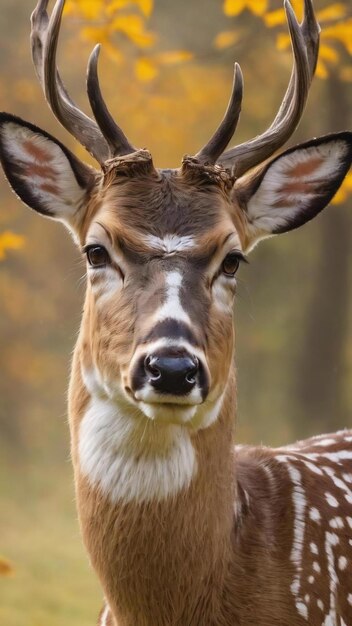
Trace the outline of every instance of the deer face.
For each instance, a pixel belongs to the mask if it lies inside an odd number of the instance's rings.
[[[101,174],[88,168],[52,137],[16,118],[3,114],[0,120],[0,154],[5,172],[16,193],[30,206],[45,215],[63,221],[73,233],[87,259],[88,287],[81,334],[81,374],[89,393],[123,402],[129,411],[140,411],[148,418],[200,428],[209,426],[217,417],[229,374],[233,351],[233,302],[236,284],[235,273],[243,256],[261,239],[299,226],[317,214],[328,202],[340,184],[351,162],[351,138],[349,133],[341,133],[313,141],[290,150],[251,173],[235,181],[230,171],[216,165],[203,164],[198,158],[186,158],[180,170],[155,170],[148,152],[139,151],[107,161]]]
[[[229,373],[233,348],[233,303],[236,285],[236,272],[243,257],[241,240],[235,225],[233,206],[231,200],[231,177],[220,169],[199,167],[187,160],[180,170],[156,172],[148,161],[121,174],[118,166],[107,174],[103,182],[100,203],[88,225],[83,224],[80,237],[87,259],[88,287],[83,326],[84,346],[82,369],[85,382],[88,387],[121,402],[121,398],[150,418],[176,423],[188,423],[194,426],[208,425],[216,417]]]
[[[294,54],[294,67],[282,105],[272,125],[263,134],[248,142],[224,152],[235,130],[240,112],[243,82],[240,68],[236,63],[232,93],[224,118],[213,136],[194,158],[186,158],[180,170],[155,171],[148,152],[135,149],[112,118],[103,100],[97,74],[98,47],[93,51],[88,64],[88,94],[95,121],[80,112],[66,92],[56,67],[56,51],[64,1],[58,0],[49,21],[46,9],[49,1],[40,0],[32,16],[32,56],[49,105],[60,122],[85,146],[101,165],[102,174],[83,164],[59,142],[38,128],[8,114],[0,114],[0,156],[5,173],[14,190],[27,205],[44,215],[64,222],[73,233],[87,257],[88,288],[80,341],[83,380],[90,394],[105,395],[150,418],[202,427],[210,425],[216,418],[229,374],[233,349],[232,307],[235,290],[235,274],[240,260],[260,239],[296,228],[315,216],[330,200],[340,185],[351,164],[352,144],[351,133],[338,133],[303,144],[267,161],[290,137],[301,116],[317,61],[319,32],[310,0],[305,0],[305,13],[302,25],[298,23],[289,2],[285,4]]]

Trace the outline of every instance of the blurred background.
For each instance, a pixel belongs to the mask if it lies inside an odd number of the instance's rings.
[[[66,411],[66,394],[71,354],[78,329],[84,291],[84,266],[70,238],[59,224],[40,218],[20,204],[0,177],[0,288],[1,292],[0,409],[0,624],[6,626],[79,626],[94,624],[102,595],[81,544],[75,510]],[[264,130],[272,122],[289,80],[291,59],[281,2],[268,0],[67,0],[58,59],[68,90],[86,111],[85,68],[90,50],[97,41],[103,42],[100,72],[104,94],[119,123],[135,145],[151,149],[156,166],[178,166],[183,153],[194,153],[205,143],[223,115],[231,87],[233,60],[240,61],[245,77],[244,106],[235,141],[243,141]],[[329,208],[301,230],[262,243],[250,256],[250,265],[240,269],[236,313],[239,404],[237,423],[237,441],[277,446],[316,433],[352,426],[352,174]],[[350,2],[314,1],[323,30],[319,64],[306,112],[290,145],[321,134],[351,128],[352,80],[352,23]],[[19,115],[56,135],[82,158],[90,159],[53,118],[36,81],[29,53],[29,18],[35,0],[1,0],[0,25],[0,108]],[[300,15],[302,1],[292,3]]]

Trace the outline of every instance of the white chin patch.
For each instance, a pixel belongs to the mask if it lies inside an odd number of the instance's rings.
[[[175,405],[156,403],[139,402],[138,405],[142,412],[150,419],[172,424],[185,424],[190,421],[194,417],[198,407],[197,405],[193,406],[181,405],[183,404]]]
[[[108,400],[93,398],[80,424],[79,437],[79,458],[81,473],[85,475],[91,484],[98,488],[113,502],[137,502],[162,501],[188,488],[197,471],[197,460],[188,429],[180,425],[159,424],[157,430],[152,422],[136,415],[132,407],[130,414],[123,413],[116,404]]]

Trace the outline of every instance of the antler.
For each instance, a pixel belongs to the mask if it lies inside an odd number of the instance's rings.
[[[231,96],[223,119],[219,126],[212,137],[204,147],[195,155],[198,160],[203,163],[214,164],[228,145],[236,129],[241,109],[243,90],[243,78],[240,66],[235,62],[234,76]]]
[[[316,20],[311,0],[305,0],[304,18],[302,24],[299,24],[289,1],[285,0],[284,3],[294,57],[294,64],[289,84],[282,103],[273,123],[264,133],[247,142],[241,144],[227,151],[218,158],[218,162],[226,167],[233,167],[236,176],[240,176],[253,167],[264,161],[286,142],[293,133],[299,122],[306,104],[308,93],[314,74],[318,57],[320,28]]]
[[[89,99],[98,124],[79,109],[67,93],[56,66],[56,55],[59,32],[65,0],[57,0],[49,21],[47,12],[48,0],[39,0],[31,18],[31,45],[33,62],[46,99],[53,113],[58,120],[88,151],[100,164],[112,157],[134,152],[135,148],[128,141],[122,130],[114,122],[103,100],[100,89],[96,69],[96,62],[89,60],[88,85]]]

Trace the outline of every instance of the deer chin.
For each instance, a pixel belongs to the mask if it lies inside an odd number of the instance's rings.
[[[156,402],[150,403],[142,401],[137,403],[140,409],[146,417],[157,422],[169,423],[170,424],[184,425],[191,422],[195,416],[199,405],[184,404],[165,402]]]
[[[202,430],[209,427],[217,420],[223,401],[224,393],[198,404],[192,404],[165,402],[138,402],[138,407],[146,417],[155,422],[186,426],[192,431]]]

